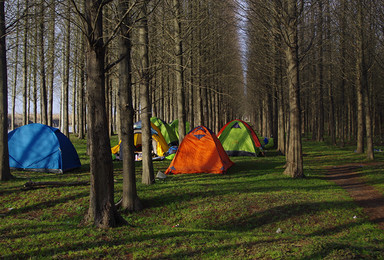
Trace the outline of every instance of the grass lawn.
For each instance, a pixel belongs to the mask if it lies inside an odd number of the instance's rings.
[[[384,259],[384,232],[368,221],[361,208],[356,205],[344,190],[324,178],[326,167],[351,163],[365,162],[365,156],[354,153],[355,146],[339,148],[320,143],[305,141],[303,149],[306,179],[292,179],[282,174],[285,158],[270,151],[265,157],[231,157],[235,164],[226,175],[206,174],[180,175],[171,176],[150,186],[141,185],[140,163],[137,163],[138,193],[146,208],[141,212],[122,215],[131,225],[106,230],[102,230],[80,224],[88,208],[89,186],[61,187],[48,187],[24,190],[22,185],[28,181],[89,181],[89,160],[85,153],[86,142],[72,139],[83,165],[81,169],[63,175],[47,173],[13,172],[17,179],[0,183],[0,259],[80,258],[91,259],[99,258],[122,259],[337,259]],[[365,166],[359,170],[369,183],[384,193],[384,166]],[[114,162],[115,172],[115,200],[119,200],[122,191],[121,162]],[[170,161],[154,162],[155,172],[166,169]],[[384,163],[384,153],[376,153],[376,160]],[[115,137],[110,141],[113,145],[118,143]]]

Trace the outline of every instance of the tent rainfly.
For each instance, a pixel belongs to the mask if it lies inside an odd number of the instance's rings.
[[[178,145],[178,138],[175,133],[173,128],[171,126],[161,119],[156,117],[152,117],[150,120],[154,125],[160,129],[161,133],[163,136],[166,142],[169,146]]]
[[[245,122],[241,120],[237,119],[238,120],[233,120],[226,124],[219,132],[217,136],[223,146],[224,149],[229,156],[257,156],[262,150],[261,144],[256,134],[252,128]]]
[[[190,133],[185,136],[176,153],[176,154],[167,170],[166,169],[165,174],[200,173],[209,173],[222,174],[226,172],[234,163],[229,159],[216,135],[207,128],[203,126],[199,126],[190,131]]]
[[[11,169],[17,169],[44,172],[52,172],[61,173],[80,167],[81,165],[78,155],[73,145],[69,139],[56,128],[41,124],[35,123],[32,124],[24,125],[8,133],[9,161]]]

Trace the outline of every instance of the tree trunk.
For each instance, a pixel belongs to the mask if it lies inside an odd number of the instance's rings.
[[[363,99],[364,101],[363,94],[363,84],[365,80],[365,76],[366,70],[365,72],[364,55],[364,40],[360,30],[365,30],[361,27],[363,26],[362,8],[361,4],[358,4],[358,11],[357,28],[362,28],[358,30],[356,40],[356,54],[357,52],[356,61],[356,87],[357,109],[357,146],[356,153],[364,153],[364,106]]]
[[[84,35],[81,35],[81,45],[79,59],[79,71],[78,102],[78,110],[77,108],[78,114],[78,138],[80,139],[84,139],[85,137],[85,122],[86,106],[84,105],[85,87],[85,76],[84,72],[85,66],[85,62],[84,57],[85,53],[84,48],[85,48]]]
[[[123,181],[122,208],[131,211],[138,211],[142,209],[142,204],[137,194],[135,170],[134,145],[134,134],[133,130],[134,118],[134,111],[132,102],[131,63],[131,57],[130,20],[129,16],[124,16],[130,6],[129,1],[123,0],[119,0],[119,12],[120,18],[123,22],[120,29],[121,33],[119,40],[119,45],[121,62],[119,64],[119,71],[120,75],[119,80],[119,105],[118,105],[120,113],[120,132],[122,144],[120,149],[122,149],[123,171]]]
[[[286,158],[286,167],[284,174],[288,175],[294,178],[304,177],[303,168],[302,146],[301,137],[301,129],[300,118],[301,114],[300,107],[300,93],[299,70],[298,43],[298,30],[297,26],[299,14],[298,13],[296,0],[287,0],[288,5],[286,21],[287,26],[286,30],[287,30],[286,46],[285,53],[288,67],[287,68],[287,73],[289,96],[289,122],[290,122],[288,134],[289,135],[288,148]]]
[[[63,72],[62,95],[62,123],[61,127],[62,129],[62,133],[68,137],[69,137],[69,86],[70,58],[71,36],[70,15],[71,11],[70,0],[68,0],[68,7],[66,11],[67,15],[66,24],[65,38],[63,42],[64,49],[63,54]]]
[[[140,8],[139,13],[140,11],[138,26],[138,59],[140,64],[139,69],[140,101],[142,113],[141,112],[142,130],[142,164],[143,168],[142,179],[142,183],[149,185],[155,182],[153,165],[152,158],[152,140],[150,119],[151,117],[151,109],[149,87],[149,72],[148,49],[148,36],[147,13],[147,5],[148,1],[145,0],[143,4],[138,8]]]
[[[79,44],[78,35],[77,33],[76,42],[76,47],[74,51],[74,61],[75,67],[73,71],[72,86],[72,111],[71,126],[73,135],[78,133],[78,127],[76,127],[76,116],[77,98],[78,100],[77,93],[77,88],[78,88],[77,84],[78,80],[77,78],[79,73],[78,64],[78,46]]]
[[[29,124],[28,123],[28,59],[27,61],[28,54],[27,56],[28,48],[28,31],[29,21],[28,17],[26,17],[24,23],[24,27],[23,48],[23,89],[22,93],[23,97],[23,125]],[[24,5],[28,6],[28,0],[26,0]]]
[[[340,28],[341,32],[341,39],[340,37],[341,45],[341,61],[340,65],[341,69],[341,78],[340,89],[341,93],[345,93],[347,76],[346,69],[346,60],[347,52],[346,54],[347,44],[347,28],[346,13],[347,7],[346,0],[341,0],[341,8],[342,12],[341,19],[341,24]],[[339,103],[340,113],[340,118],[339,122],[341,147],[345,146],[345,140],[348,133],[347,131],[348,127],[348,106],[343,102]],[[346,103],[349,104],[349,102]]]
[[[49,126],[53,126],[53,99],[54,77],[54,73],[55,67],[54,69],[55,61],[55,17],[56,13],[55,8],[56,0],[51,0],[50,3],[50,14],[48,44],[48,70],[47,68],[48,73],[47,78],[48,76],[47,82],[48,80],[48,113],[47,117],[48,117],[47,123]]]
[[[186,119],[185,111],[184,92],[184,80],[183,57],[183,42],[181,36],[181,13],[180,11],[181,7],[180,0],[173,0],[173,8],[175,17],[174,18],[174,29],[175,51],[175,80],[177,95],[177,116],[179,121],[178,124],[179,139],[179,143],[181,143],[186,133],[185,123]]]
[[[104,1],[100,0],[85,0],[85,18],[88,26],[85,30],[87,34],[88,48],[86,55],[87,88],[88,120],[88,133],[90,164],[90,178],[91,182],[90,193],[90,201],[88,213],[86,217],[87,222],[91,223],[100,228],[114,227],[124,222],[118,213],[114,203],[114,191],[113,168],[110,147],[110,141],[108,131],[108,127],[105,104],[105,84],[104,63],[105,49],[103,41],[102,6]]]
[[[0,130],[0,180],[5,181],[11,179],[12,177],[11,173],[10,173],[8,149],[8,106],[7,71],[6,46],[6,36],[5,19],[4,4],[4,0],[0,0],[0,122],[1,125]]]
[[[45,7],[44,0],[40,0],[40,16],[39,33],[40,63],[40,96],[41,112],[40,110],[42,124],[43,124],[47,125],[48,123],[47,112],[48,114],[47,107],[47,88],[46,83],[45,56],[44,39],[45,31],[44,16],[46,8]]]
[[[367,52],[366,45],[367,40],[365,34],[366,27],[364,20],[365,15],[363,13],[365,8],[364,8],[362,3],[358,2],[357,28],[359,28],[358,35],[357,46],[358,50],[357,52],[358,56],[356,61],[357,75],[357,82],[358,114],[358,143],[357,152],[361,154],[364,150],[364,125],[367,142],[367,157],[370,161],[374,159],[371,115],[370,105],[368,93],[368,69],[366,53]]]
[[[16,31],[16,38],[15,55],[14,62],[15,60],[14,75],[14,79],[12,89],[12,98],[11,96],[12,103],[11,126],[11,130],[15,129],[16,103],[17,84],[18,80],[17,75],[18,68],[19,44],[20,26],[17,26]],[[17,10],[16,19],[20,19],[20,1],[18,0],[17,3]]]
[[[319,0],[318,2],[319,8],[319,43],[319,61],[318,65],[319,77],[319,96],[317,97],[318,103],[318,112],[317,110],[318,115],[317,136],[317,141],[324,141],[324,101],[323,103],[324,97],[323,99],[324,91],[323,93],[324,85],[324,48],[323,43],[324,45],[323,36],[323,23],[324,25],[323,18],[323,0]]]
[[[331,1],[327,0],[326,5],[326,15],[327,19],[326,24],[326,37],[328,52],[328,73],[327,73],[329,101],[329,133],[332,145],[336,145],[337,144],[336,139],[336,131],[335,112],[334,93],[333,89],[334,87],[333,80],[334,82],[333,75],[333,68],[334,70],[333,61],[333,54],[331,44],[331,21],[330,6],[330,2]]]
[[[38,108],[38,94],[37,77],[38,71],[37,66],[38,56],[37,58],[38,52],[39,39],[38,34],[38,22],[37,18],[39,14],[37,6],[34,6],[35,16],[35,20],[33,20],[34,26],[34,45],[32,59],[32,69],[33,85],[33,122],[35,123],[39,123],[37,115],[39,114],[37,112]]]

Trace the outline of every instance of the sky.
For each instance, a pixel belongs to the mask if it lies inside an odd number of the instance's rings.
[[[244,0],[240,0],[236,1],[238,4],[237,14],[238,22],[238,31],[240,44],[241,60],[242,65],[243,69],[244,91],[246,95],[246,82],[247,76],[246,78],[247,68],[247,51],[248,53],[247,44],[247,40],[248,42],[246,31],[247,27],[246,14],[247,6],[247,2]]]

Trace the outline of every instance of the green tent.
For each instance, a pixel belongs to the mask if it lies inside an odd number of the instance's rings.
[[[224,149],[229,156],[257,156],[262,150],[261,144],[256,134],[252,128],[245,122],[241,120],[233,120],[225,125],[218,133],[218,138],[222,144]]]
[[[178,143],[178,138],[175,133],[172,127],[162,120],[156,117],[152,117],[150,120],[153,124],[159,128],[161,133],[169,146],[177,145]]]
[[[174,131],[177,137],[178,139],[179,137],[178,128],[178,124],[179,120],[178,119],[174,119],[176,120],[172,121],[170,125]],[[186,122],[186,134],[189,133],[190,129],[191,131],[190,127],[190,123],[188,122]]]

